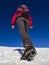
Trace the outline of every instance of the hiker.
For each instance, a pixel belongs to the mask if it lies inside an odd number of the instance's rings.
[[[25,49],[25,50],[21,58],[21,60],[31,60],[30,57],[34,57],[36,54],[36,49],[34,47],[33,43],[32,43],[28,34],[28,29],[31,28],[32,30],[33,26],[32,21],[33,23],[32,18],[32,16],[31,18],[30,12],[27,6],[23,4],[19,6],[18,5],[17,9],[12,18],[11,28],[14,29],[15,25],[13,24],[17,23],[19,29],[20,35],[22,39],[23,45]]]

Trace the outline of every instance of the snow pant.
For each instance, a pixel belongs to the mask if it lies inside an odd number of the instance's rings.
[[[28,34],[29,22],[29,20],[23,17],[19,17],[16,22],[18,26],[19,30],[23,43],[24,47],[26,48],[28,46],[33,46],[34,49],[33,43],[32,43]]]

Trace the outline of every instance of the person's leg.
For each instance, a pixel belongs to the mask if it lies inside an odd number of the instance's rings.
[[[25,29],[24,20],[23,16],[22,18],[18,18],[17,20],[17,24],[19,28],[20,33],[23,43],[23,44],[25,48],[24,54],[22,55],[21,59],[26,59],[24,58],[28,59],[28,54],[32,53],[31,52],[31,49],[35,50],[35,49],[30,39],[26,30],[28,29]]]
[[[23,43],[24,47],[29,46],[33,46],[34,47],[29,37],[27,32],[27,28],[25,28],[24,22],[24,18],[22,17],[17,19],[17,23],[19,28],[20,33]],[[26,22],[27,22],[27,21],[26,20]],[[26,25],[26,27],[27,27],[27,26]]]
[[[25,18],[24,24],[25,26],[25,30],[27,33],[28,35],[29,25],[29,20]],[[30,37],[28,37],[28,42],[30,47],[30,43],[31,45],[35,50],[33,43],[30,39]]]

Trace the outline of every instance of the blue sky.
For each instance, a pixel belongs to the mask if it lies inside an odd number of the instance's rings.
[[[31,29],[33,30],[29,29],[28,33],[31,39],[34,44],[35,47],[49,47],[49,1],[47,0],[39,0],[41,1],[37,0],[32,1],[34,0],[13,0],[15,1],[11,0],[0,0],[0,46],[13,46],[11,47],[15,46],[13,47],[18,46],[23,46],[23,44],[20,36],[19,31],[17,24],[15,24],[15,28],[13,31],[11,28],[11,21],[12,17],[15,12],[18,5],[22,4],[22,3],[27,5],[30,10],[31,16],[32,14],[33,24],[33,29]]]

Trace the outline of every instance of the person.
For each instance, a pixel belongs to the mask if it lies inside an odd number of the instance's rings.
[[[30,12],[27,6],[23,4],[19,6],[18,7],[12,18],[12,20],[11,25],[12,23],[11,28],[14,29],[15,25],[13,24],[17,23],[19,29],[20,35],[22,39],[24,48],[25,48],[25,50],[21,58],[23,60],[31,60],[31,56],[33,58],[36,54],[36,49],[34,47],[33,43],[32,43],[28,34],[28,29],[31,28],[32,30],[33,26],[32,22],[33,24],[32,19],[32,18],[30,14]]]

